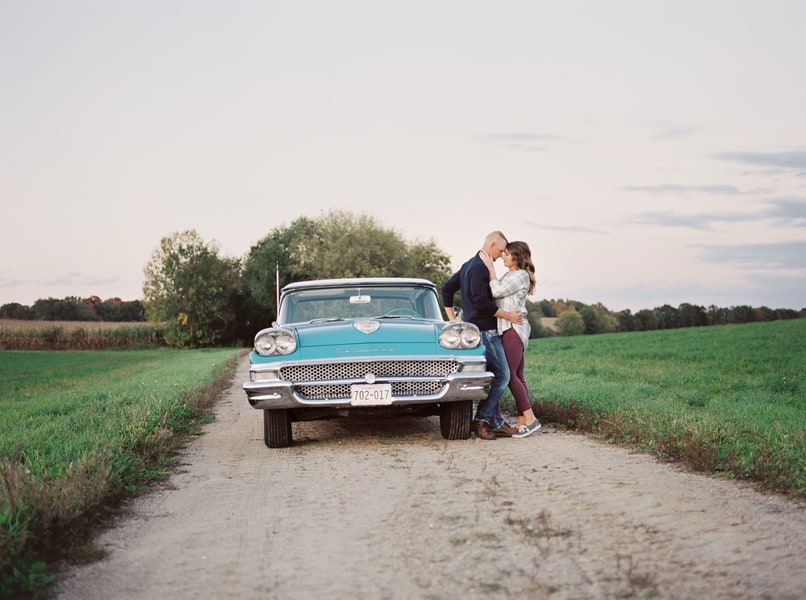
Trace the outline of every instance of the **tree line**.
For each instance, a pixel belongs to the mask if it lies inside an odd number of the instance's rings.
[[[0,318],[24,320],[59,321],[118,322],[143,322],[147,320],[144,306],[140,300],[124,301],[119,298],[112,298],[104,300],[97,296],[92,296],[88,298],[70,296],[62,299],[50,298],[36,300],[32,306],[23,305],[19,303],[8,303],[0,306]]]
[[[74,298],[38,300],[31,308],[14,303],[0,306],[0,318],[53,320],[148,321],[163,324],[166,344],[175,347],[196,347],[249,344],[255,333],[275,320],[278,287],[294,281],[314,279],[381,276],[421,277],[439,284],[451,275],[450,258],[433,240],[408,242],[393,229],[385,228],[372,217],[334,210],[316,219],[301,216],[289,225],[275,228],[255,244],[244,258],[222,257],[217,243],[204,241],[194,229],[163,237],[144,269],[143,301],[124,302],[119,299]],[[634,313],[628,310],[614,313],[601,304],[587,304],[573,300],[544,300],[526,303],[533,337],[611,333],[796,318],[806,316],[804,310],[757,308],[746,306],[723,308],[682,304],[677,308],[667,305]],[[543,318],[557,318],[552,328],[543,326]]]
[[[746,305],[725,308],[712,305],[707,307],[684,303],[675,308],[668,304],[652,309],[643,309],[634,314],[629,309],[613,313],[600,303],[591,305],[573,300],[544,300],[537,303],[527,303],[533,337],[541,337],[559,334],[565,336],[636,331],[646,331],[727,324],[739,324],[806,317],[806,308],[799,311],[791,309],[772,309],[764,306],[756,308]],[[553,329],[544,328],[541,321],[543,317],[556,318]]]

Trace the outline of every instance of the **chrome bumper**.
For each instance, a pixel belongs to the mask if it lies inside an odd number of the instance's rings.
[[[331,407],[336,408],[348,408],[352,406],[350,398],[307,399],[300,396],[294,391],[295,385],[303,386],[306,382],[274,381],[248,381],[243,386],[250,405],[257,409],[282,409]],[[468,400],[480,400],[486,397],[488,388],[493,376],[489,371],[471,373],[463,372],[450,374],[443,378],[444,382],[437,394],[402,396],[394,396],[391,402],[392,406]],[[377,383],[388,383],[389,379],[379,379]],[[423,378],[410,377],[410,380],[417,381]]]

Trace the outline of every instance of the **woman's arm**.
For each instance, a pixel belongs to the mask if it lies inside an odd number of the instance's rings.
[[[489,272],[490,281],[493,281],[497,279],[496,273],[493,260],[487,253],[482,250],[478,253],[480,258],[487,268]]]

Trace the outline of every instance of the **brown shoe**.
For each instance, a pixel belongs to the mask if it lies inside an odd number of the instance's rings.
[[[483,421],[475,420],[472,423],[471,430],[478,438],[488,440],[492,440],[496,439],[496,435],[492,431],[487,423]]]
[[[499,428],[494,430],[494,433],[496,436],[511,437],[519,431],[505,422],[499,427]]]

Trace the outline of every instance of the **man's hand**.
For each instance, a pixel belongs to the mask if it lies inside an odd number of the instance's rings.
[[[504,319],[512,323],[519,324],[523,322],[523,314],[519,311],[506,311],[498,309],[494,315],[496,317]]]

